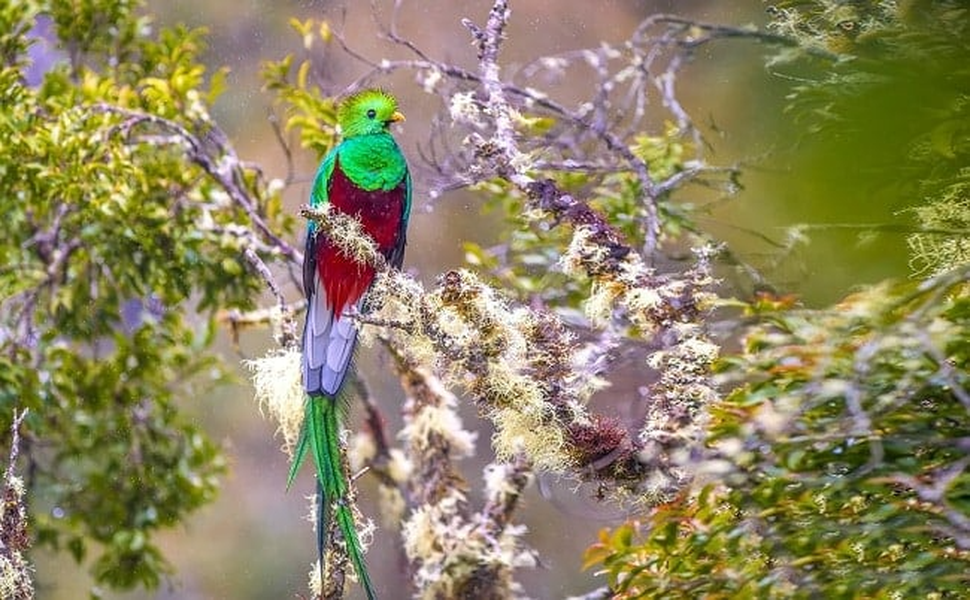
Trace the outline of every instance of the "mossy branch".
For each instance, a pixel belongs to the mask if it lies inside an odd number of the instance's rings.
[[[596,284],[586,309],[591,315],[610,314],[622,306],[630,322],[664,342],[651,363],[664,375],[652,388],[652,409],[643,429],[634,438],[614,419],[588,414],[585,398],[574,382],[584,376],[569,332],[555,315],[517,305],[466,270],[446,272],[430,292],[412,279],[390,269],[355,220],[324,208],[303,208],[301,214],[317,223],[322,233],[343,250],[375,268],[378,273],[371,301],[383,309],[359,318],[363,323],[395,324],[387,339],[418,364],[436,364],[446,378],[465,387],[498,429],[495,444],[498,455],[511,458],[522,450],[539,469],[576,470],[589,476],[625,481],[635,487],[660,467],[653,460],[669,461],[671,448],[698,433],[704,405],[716,396],[707,371],[717,354],[717,346],[707,340],[702,321],[713,304],[710,250],[700,250],[696,267],[683,274],[663,276],[654,272],[602,215],[549,180],[532,180],[511,124],[512,109],[498,80],[496,59],[509,9],[504,2],[495,2],[485,28],[470,27],[478,40],[483,63],[481,79],[487,98],[484,109],[495,119],[496,134],[489,141],[479,140],[479,155],[491,171],[519,186],[531,202],[526,215],[573,226],[573,239],[561,262],[566,273],[590,277]],[[670,494],[684,481],[682,474],[659,495]],[[654,448],[660,438],[664,449],[640,455],[645,446]],[[641,456],[652,457],[645,465]]]
[[[315,223],[319,229],[318,235],[323,235],[343,251],[360,263],[372,266],[377,272],[382,273],[389,269],[386,259],[379,251],[377,246],[364,230],[359,220],[344,213],[332,210],[330,204],[323,204],[317,207],[303,206],[300,210],[300,216]]]
[[[31,574],[33,569],[25,556],[30,547],[30,537],[27,530],[27,516],[24,481],[16,475],[16,463],[20,448],[20,428],[28,413],[26,409],[20,412],[14,411],[10,432],[11,447],[0,493],[0,597],[12,600],[32,600],[34,596],[34,587]]]

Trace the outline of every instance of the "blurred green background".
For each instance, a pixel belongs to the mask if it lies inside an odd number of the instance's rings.
[[[738,256],[762,269],[778,292],[798,292],[808,305],[832,302],[858,285],[908,275],[905,242],[899,234],[872,236],[850,228],[811,232],[812,244],[783,255],[765,237],[782,243],[792,223],[861,223],[906,221],[904,209],[918,200],[897,186],[875,186],[880,170],[891,169],[897,137],[889,130],[879,145],[818,143],[783,111],[793,80],[764,66],[767,49],[750,41],[722,41],[705,47],[683,71],[678,82],[680,98],[707,138],[710,163],[741,166],[743,190],[726,199],[699,188],[680,195],[678,200],[711,207],[699,221],[704,229],[729,242]],[[161,534],[162,546],[176,571],[158,592],[103,596],[107,598],[220,598],[243,599],[292,598],[306,591],[306,578],[316,550],[307,519],[313,484],[306,472],[290,494],[284,494],[287,462],[271,422],[259,416],[244,372],[239,371],[239,383],[203,398],[185,398],[183,405],[226,450],[231,466],[219,499],[195,514],[183,528]],[[285,177],[286,163],[269,122],[273,98],[261,91],[260,62],[303,49],[287,22],[291,17],[329,20],[355,50],[375,60],[406,56],[402,49],[378,38],[370,3],[266,0],[224,1],[155,0],[148,5],[160,26],[181,23],[209,28],[207,65],[230,67],[229,89],[216,106],[215,117],[234,140],[242,158],[262,165],[269,177]],[[660,11],[710,22],[764,26],[768,18],[762,1],[636,1],[520,0],[512,3],[513,14],[501,60],[511,67],[535,57],[625,40],[644,17]],[[582,550],[593,541],[597,530],[626,516],[624,507],[596,505],[587,490],[544,476],[529,491],[519,518],[530,528],[525,540],[541,554],[541,566],[518,575],[529,597],[554,598],[583,593],[601,585],[591,573],[579,572]],[[409,74],[401,73],[380,83],[397,94],[408,120],[398,133],[415,171],[416,198],[405,265],[425,281],[433,281],[437,273],[461,263],[464,241],[492,242],[497,231],[484,226],[477,198],[458,192],[428,203],[427,191],[433,184],[418,158],[417,146],[425,142],[430,118],[440,108],[423,95]],[[433,57],[474,69],[475,55],[461,17],[484,22],[490,2],[438,2],[405,0],[398,24],[400,31]],[[91,582],[70,558],[36,554],[38,597],[70,600],[85,596]],[[377,540],[367,556],[373,578],[385,598],[407,598],[400,546]],[[396,427],[394,408],[404,399],[385,365],[372,349],[362,348],[359,366]],[[325,79],[336,93],[366,69],[334,44],[313,51],[322,55]],[[225,334],[220,343],[229,364],[264,353],[272,344],[268,331],[244,332],[237,350]],[[295,165],[301,181],[286,191],[287,206],[295,212],[304,201],[316,158],[298,151]],[[488,431],[479,426],[479,458],[465,465],[473,483],[487,460]],[[362,478],[363,511],[377,520],[373,481]],[[725,269],[725,283],[738,294],[750,291],[751,283]],[[390,3],[378,2],[378,19],[390,19]],[[467,424],[479,423],[473,409],[463,411]],[[627,383],[618,381],[613,393],[630,391]],[[396,536],[381,523],[381,535]],[[286,290],[297,299],[299,289]]]

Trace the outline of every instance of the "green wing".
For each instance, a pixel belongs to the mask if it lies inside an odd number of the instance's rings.
[[[312,207],[318,207],[328,202],[328,186],[336,161],[336,157],[342,144],[339,144],[331,150],[320,164],[314,179],[310,194],[310,203]],[[312,229],[313,224],[311,221],[310,225]]]
[[[407,231],[412,199],[412,185],[410,173],[406,170],[405,175],[405,202],[401,221],[399,225],[397,241],[388,258],[390,264],[399,270],[402,267],[406,242]]]

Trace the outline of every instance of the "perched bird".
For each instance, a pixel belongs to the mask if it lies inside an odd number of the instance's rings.
[[[375,595],[365,564],[351,509],[347,501],[348,483],[344,471],[338,434],[344,410],[343,403],[338,398],[349,370],[357,336],[356,324],[347,312],[354,307],[364,313],[365,295],[375,276],[374,267],[359,262],[335,245],[310,222],[307,229],[303,273],[304,289],[308,305],[303,337],[303,384],[306,395],[304,419],[288,478],[289,488],[309,450],[315,460],[318,488],[318,549],[322,560],[331,519],[335,519],[361,584],[371,600]],[[311,190],[310,203],[315,208],[329,203],[331,209],[357,218],[391,265],[398,268],[402,265],[411,201],[411,181],[405,158],[389,131],[391,123],[405,120],[394,97],[380,90],[368,89],[346,98],[338,108],[337,119],[343,140],[325,157],[318,170]]]

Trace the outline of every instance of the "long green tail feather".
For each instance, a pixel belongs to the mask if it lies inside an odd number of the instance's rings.
[[[309,450],[313,453],[318,483],[318,550],[322,566],[324,543],[330,524],[331,517],[335,516],[350,559],[369,600],[377,598],[367,571],[352,512],[347,500],[347,482],[344,475],[339,440],[339,404],[334,398],[326,396],[311,396],[306,399],[304,420],[288,476],[287,490],[292,483]]]
[[[308,428],[306,420],[309,409],[310,400],[307,398],[305,412],[304,421],[301,427],[297,443],[294,452],[287,479],[286,490],[288,492],[306,457],[308,446]]]

